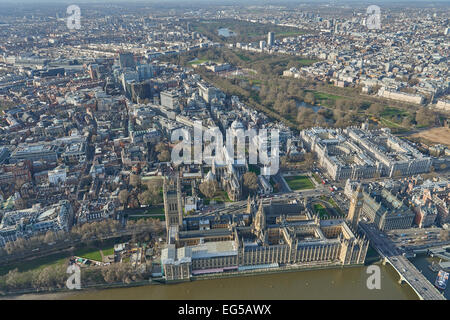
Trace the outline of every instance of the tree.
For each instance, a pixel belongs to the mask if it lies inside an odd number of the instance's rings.
[[[168,150],[164,150],[162,151],[157,155],[157,159],[161,162],[169,162],[170,160],[170,154]]]
[[[439,238],[440,236],[441,241],[448,241],[450,238],[450,230],[448,230],[442,229],[440,232]]]
[[[26,209],[27,207],[27,201],[21,197],[19,198],[17,198],[14,202],[14,206],[18,209]]]
[[[297,115],[297,121],[298,123],[306,126],[310,126],[313,125],[313,121],[312,121],[315,115],[313,110],[309,108],[305,107],[301,107]]]
[[[258,180],[256,174],[253,172],[248,172],[243,175],[243,185],[251,192],[255,192],[258,188]]]
[[[310,152],[306,153],[305,152],[304,158],[304,162],[307,169],[310,170],[313,168],[314,164],[315,157],[314,153]]]
[[[139,207],[139,203],[137,195],[134,191],[129,197],[128,200],[128,206],[131,208],[137,208]]]
[[[152,198],[153,193],[149,190],[147,190],[143,192],[138,194],[138,199],[140,204],[143,205],[150,205],[153,203]]]
[[[148,189],[138,195],[138,199],[141,204],[150,205],[154,205],[158,204],[162,202],[162,199],[160,191],[161,186],[159,182],[151,181],[146,184],[146,187]]]
[[[155,150],[155,151],[160,152],[167,149],[168,148],[166,144],[162,142],[160,142],[156,145]]]
[[[368,109],[368,112],[369,114],[378,115],[384,110],[384,108],[381,104],[377,103],[372,103]]]
[[[416,113],[415,119],[417,123],[417,125],[422,126],[429,126],[432,122],[434,119],[434,115],[430,114],[430,112],[425,108],[420,108]]]
[[[136,186],[140,185],[141,181],[140,180],[140,176],[135,174],[131,174],[129,180],[129,184],[134,187],[138,187]]]
[[[304,101],[307,103],[314,105],[316,102],[315,96],[312,92],[308,92],[305,96]]]
[[[55,240],[55,235],[53,231],[49,230],[45,235],[44,240],[44,242],[48,244],[54,242]]]
[[[125,190],[121,190],[118,195],[119,200],[121,204],[126,205],[126,204],[128,200],[129,194],[128,190],[124,189]]]
[[[170,161],[170,154],[168,145],[162,142],[161,142],[157,144],[155,148],[155,151],[158,152],[157,159],[161,162],[166,162]]]
[[[217,181],[213,180],[211,181],[206,181],[200,184],[199,187],[200,191],[205,197],[210,198],[214,197],[218,191],[219,189],[219,187]]]
[[[402,120],[402,126],[406,128],[409,128],[411,125],[411,119],[407,116],[405,116]]]

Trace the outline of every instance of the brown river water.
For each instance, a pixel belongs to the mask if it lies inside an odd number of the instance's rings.
[[[221,300],[268,299],[281,300],[314,299],[419,299],[407,284],[398,284],[399,275],[389,265],[383,266],[378,264],[381,270],[381,289],[368,289],[366,283],[368,276],[366,266],[359,266],[343,268],[263,274],[215,279],[201,280],[172,284],[158,284],[135,287],[77,291],[73,292],[38,295],[24,295],[15,299],[67,299],[84,300],[123,299],[154,299],[199,300],[206,299]]]

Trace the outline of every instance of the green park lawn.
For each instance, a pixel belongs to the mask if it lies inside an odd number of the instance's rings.
[[[317,203],[313,205],[315,212],[318,213],[320,218],[324,218],[329,217],[329,215],[327,209],[321,204]]]
[[[188,62],[189,65],[195,65],[204,63],[208,61],[208,59],[196,59],[198,60],[193,60]]]
[[[317,62],[317,60],[309,59],[299,59],[298,62],[303,66],[308,66],[313,64]]]
[[[0,276],[7,274],[11,270],[13,270],[17,268],[19,272],[23,272],[43,269],[50,266],[61,265],[67,263],[69,256],[67,253],[59,253],[44,257],[35,259],[28,261],[19,262],[4,266],[0,266]]]
[[[91,260],[99,261],[101,262],[102,261],[102,257],[100,252],[99,249],[95,248],[85,248],[75,251],[74,255],[79,257]]]
[[[99,247],[88,247],[80,249],[76,251],[75,251],[74,255],[79,257],[91,260],[100,261],[101,263],[102,259],[102,256],[100,252],[100,250],[102,250],[104,256],[111,255],[114,253],[114,245],[112,244],[107,244],[102,247],[98,248]]]
[[[114,254],[114,247],[109,247],[111,248],[102,249],[104,256],[109,256]]]
[[[284,177],[287,183],[292,190],[294,190],[313,189],[314,187],[313,183],[310,181],[309,177],[305,176],[292,176],[290,177]]]
[[[290,37],[301,35],[305,33],[305,32],[298,30],[300,31],[289,31],[277,33],[275,33],[275,38]]]
[[[150,215],[164,215],[164,207],[160,206],[160,207],[155,206],[151,206],[145,213],[145,214]]]
[[[218,194],[211,199],[209,200],[213,200],[217,202],[215,203],[231,202],[226,191],[220,191]]]
[[[141,211],[134,213],[128,215],[128,219],[136,221],[136,220],[152,218],[155,219],[164,220],[165,218],[164,207],[160,206],[150,206],[147,210],[143,212]]]
[[[337,100],[343,98],[343,97],[336,95],[326,93],[322,92],[312,91],[310,90],[305,91],[308,92],[313,92],[316,99],[320,101],[321,102],[324,100]]]

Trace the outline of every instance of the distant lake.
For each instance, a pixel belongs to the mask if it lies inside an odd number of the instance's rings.
[[[221,28],[219,29],[218,30],[218,35],[222,36],[227,37],[235,36],[236,34],[232,31],[227,28]]]
[[[312,109],[316,114],[322,107],[320,106],[312,105],[304,102],[304,101],[300,102],[297,102],[297,107],[302,108],[307,108]]]

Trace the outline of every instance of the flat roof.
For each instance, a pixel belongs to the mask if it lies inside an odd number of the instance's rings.
[[[194,246],[190,246],[192,254],[192,259],[210,258],[214,257],[231,256],[237,255],[238,250],[234,241],[219,241],[215,242],[208,242]]]
[[[231,235],[232,231],[228,229],[222,228],[217,228],[219,229],[200,230],[184,231],[180,231],[179,233],[179,237],[180,239],[187,238],[197,238],[216,236],[224,236]]]

